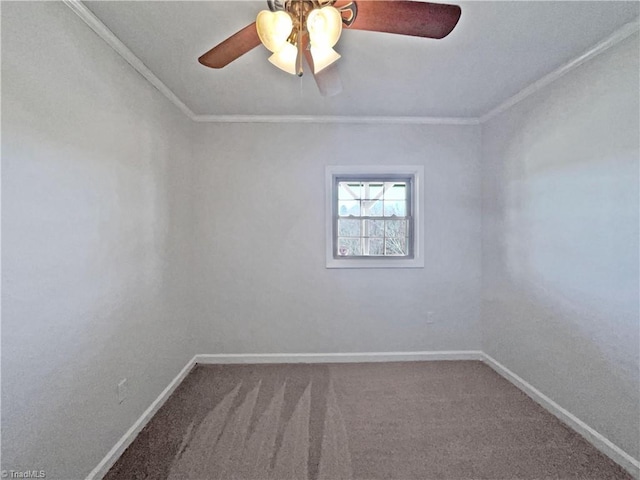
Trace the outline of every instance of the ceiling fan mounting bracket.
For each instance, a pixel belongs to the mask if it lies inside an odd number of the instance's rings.
[[[268,6],[270,11],[272,11],[272,12],[285,10],[284,5],[284,0],[267,0]]]
[[[350,27],[355,21],[357,16],[358,10],[357,4],[354,0],[344,5],[336,8],[341,12],[342,16],[342,22],[346,27]],[[345,17],[344,13],[347,13],[347,16]]]
[[[278,11],[284,11],[288,12],[298,18],[297,12],[302,4],[306,5],[304,7],[305,14],[312,10],[314,8],[320,8],[326,6],[334,6],[337,0],[267,0],[269,10],[273,12]],[[346,27],[350,27],[356,20],[358,9],[356,1],[351,1],[343,5],[336,7],[341,13],[342,17],[342,22]]]

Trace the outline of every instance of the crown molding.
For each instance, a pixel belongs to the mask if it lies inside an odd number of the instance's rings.
[[[640,17],[616,30],[612,35],[611,35],[589,49],[579,56],[531,84],[503,102],[479,118],[480,123],[484,123],[499,114],[507,110],[560,78],[581,65],[599,55],[627,38],[640,30]]]
[[[63,0],[64,4],[68,7],[79,17],[100,37],[117,53],[150,83],[154,87],[161,93],[189,118],[194,119],[195,115],[192,110],[175,95],[172,90],[163,83],[132,51],[120,41],[112,31],[103,23],[79,0]]]
[[[480,117],[432,117],[410,116],[335,116],[313,115],[214,115],[196,114],[168,87],[103,23],[79,0],[64,0],[62,1],[117,53],[192,121],[200,123],[273,123],[344,124],[425,125],[479,125],[512,107],[584,63],[619,43],[640,30],[640,17],[620,28],[611,35],[579,56],[533,83]]]
[[[329,123],[334,124],[383,124],[388,125],[392,124],[407,125],[479,125],[479,119],[471,117],[421,117],[417,116],[413,117],[409,116],[334,116],[312,115],[194,115],[193,120],[197,122],[218,123],[306,123],[325,124]]]
[[[429,117],[417,117],[359,116],[288,115],[197,115],[168,87],[99,19],[79,0],[63,0],[63,2],[118,54],[137,71],[153,86],[189,118],[195,122],[210,123],[310,123],[323,124],[327,123],[342,124],[404,124],[427,125],[479,125],[479,119],[471,117],[455,117],[451,118]]]

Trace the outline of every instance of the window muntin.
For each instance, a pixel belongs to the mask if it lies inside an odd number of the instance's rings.
[[[413,176],[335,177],[333,207],[333,229],[334,233],[333,250],[333,259],[378,258],[413,258],[413,229],[412,204]]]

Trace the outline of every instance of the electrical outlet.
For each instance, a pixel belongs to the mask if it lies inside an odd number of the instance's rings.
[[[125,399],[127,396],[128,390],[127,379],[125,378],[118,383],[117,388],[117,393],[118,403],[122,403]]]
[[[426,317],[426,323],[429,325],[431,325],[435,323],[435,316],[433,311],[428,311]]]

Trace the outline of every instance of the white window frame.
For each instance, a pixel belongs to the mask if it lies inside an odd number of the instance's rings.
[[[326,203],[325,207],[326,215],[326,268],[424,268],[424,261],[423,243],[424,233],[423,197],[424,189],[424,167],[416,165],[390,166],[326,166]],[[394,177],[403,176],[412,178],[411,204],[413,221],[413,257],[364,257],[352,258],[344,257],[334,258],[334,241],[337,237],[334,232],[335,225],[334,216],[334,198],[337,194],[336,187],[336,178],[343,176],[361,176],[365,178],[372,175]]]

